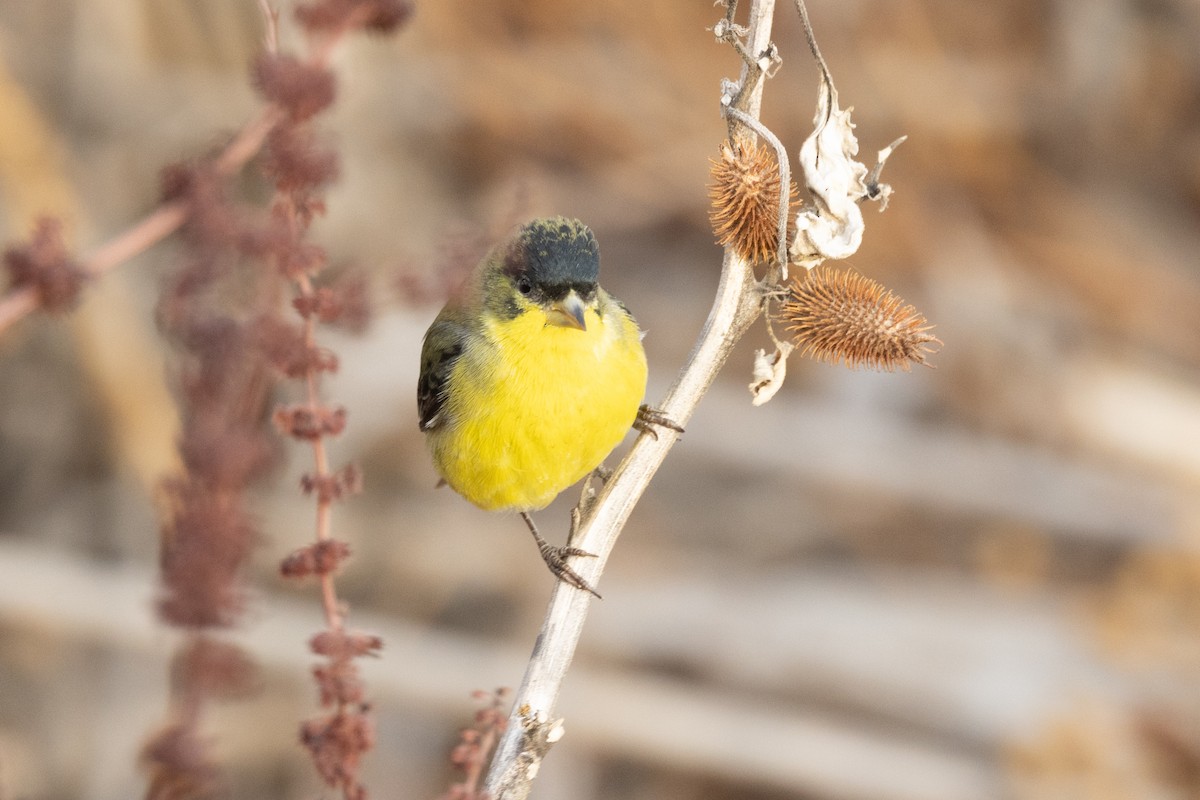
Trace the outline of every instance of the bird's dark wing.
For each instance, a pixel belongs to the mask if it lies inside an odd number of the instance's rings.
[[[428,431],[443,422],[441,412],[446,398],[446,383],[457,360],[461,356],[468,331],[460,324],[440,318],[435,321],[426,334],[422,351],[417,393],[420,431]]]

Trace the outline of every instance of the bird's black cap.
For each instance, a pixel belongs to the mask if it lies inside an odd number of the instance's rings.
[[[504,260],[504,271],[513,278],[524,277],[551,297],[572,288],[579,290],[591,288],[598,282],[599,264],[599,248],[592,231],[580,221],[561,217],[538,219],[528,223],[520,229]]]

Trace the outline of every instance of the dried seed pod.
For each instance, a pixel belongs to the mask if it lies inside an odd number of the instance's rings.
[[[942,342],[928,332],[932,327],[922,314],[877,282],[854,272],[819,267],[794,279],[781,311],[797,345],[803,348],[802,353],[835,364],[844,361],[851,369],[861,366],[881,370],[910,369],[912,363],[926,364],[926,357],[935,352]]]
[[[742,257],[751,262],[767,262],[777,260],[780,205],[780,177],[779,168],[769,148],[764,145],[749,151],[739,142],[726,142],[722,144],[720,160],[713,160],[711,172],[714,182],[710,188],[710,221],[719,245],[732,247]],[[790,185],[789,218],[798,191],[794,183]]]

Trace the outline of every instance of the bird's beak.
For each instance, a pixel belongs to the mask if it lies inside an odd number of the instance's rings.
[[[570,290],[565,297],[554,303],[547,311],[547,318],[549,323],[557,326],[573,328],[580,330],[586,330],[586,324],[585,320],[586,306],[575,290]]]

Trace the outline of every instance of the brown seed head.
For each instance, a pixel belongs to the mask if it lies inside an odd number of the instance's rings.
[[[797,276],[791,284],[788,298],[783,304],[782,315],[798,346],[804,347],[802,353],[835,364],[843,361],[851,368],[862,366],[879,370],[893,371],[898,367],[908,371],[913,363],[926,364],[926,359],[943,343],[929,332],[931,328],[924,316],[880,284],[854,272],[819,267],[804,275]]]
[[[710,187],[710,221],[718,243],[723,246],[732,246],[737,253],[748,261],[767,262],[775,260],[778,250],[778,231],[780,208],[780,177],[779,168],[770,151],[765,145],[749,152],[740,142],[727,142],[722,144],[720,160],[712,160],[711,174],[714,182]],[[789,215],[796,202],[798,191],[794,183],[790,186]]]

